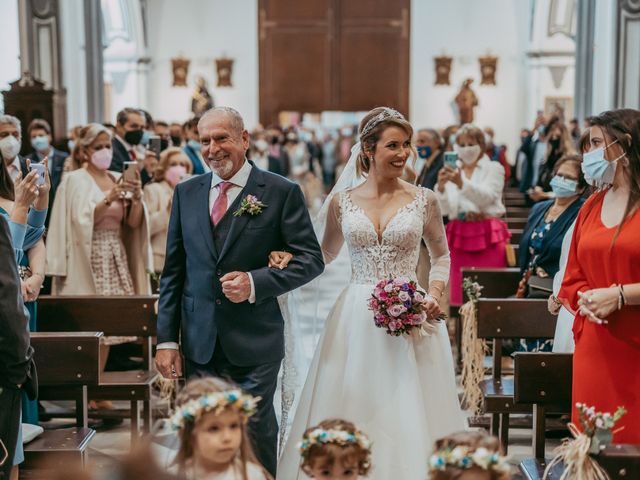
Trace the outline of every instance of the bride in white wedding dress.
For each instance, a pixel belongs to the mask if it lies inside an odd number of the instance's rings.
[[[452,355],[445,322],[440,322],[429,336],[420,336],[415,328],[410,335],[395,337],[376,327],[367,305],[375,284],[382,279],[405,277],[415,280],[420,244],[423,238],[429,250],[432,266],[427,290],[426,305],[431,315],[439,312],[438,301],[449,277],[449,254],[439,206],[433,192],[400,180],[404,166],[411,154],[412,127],[396,110],[380,107],[369,112],[360,123],[360,141],[362,145],[351,158],[366,175],[366,181],[355,188],[340,191],[330,196],[322,244],[326,263],[336,257],[344,243],[348,247],[351,263],[351,278],[348,286],[342,291],[328,317],[306,380],[278,468],[278,479],[288,480],[308,478],[299,470],[300,458],[296,447],[308,427],[328,418],[342,418],[355,423],[373,442],[372,468],[369,479],[421,480],[426,478],[429,454],[435,439],[465,428],[457,394]]]

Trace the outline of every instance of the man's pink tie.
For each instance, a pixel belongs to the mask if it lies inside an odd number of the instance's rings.
[[[214,203],[211,213],[211,220],[214,226],[220,221],[226,212],[228,207],[227,191],[234,185],[229,182],[221,182],[215,187],[219,189],[219,193]]]

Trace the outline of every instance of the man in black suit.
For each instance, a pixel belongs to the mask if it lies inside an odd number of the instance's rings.
[[[37,396],[37,380],[32,357],[33,351],[30,345],[28,326],[29,318],[23,303],[15,256],[8,225],[5,219],[0,215],[0,258],[4,259],[0,263],[0,438],[7,451],[7,459],[0,469],[0,478],[9,478],[16,449],[20,423],[21,389],[25,390],[31,399]],[[0,459],[4,456],[0,447]]]
[[[418,152],[418,159],[416,163],[417,185],[433,190],[437,182],[438,173],[444,164],[443,140],[436,130],[428,128],[422,128],[416,134],[415,144]]]
[[[52,141],[51,128],[48,122],[42,119],[34,119],[29,125],[27,133],[34,151],[29,155],[21,160],[21,166],[23,173],[23,178],[28,173],[25,159],[29,159],[32,163],[38,163],[48,156],[48,165],[51,182],[51,189],[49,193],[49,201],[48,212],[45,224],[48,227],[49,219],[49,213],[51,211],[55,195],[63,173],[64,162],[68,154],[54,148],[51,144]]]
[[[124,161],[143,161],[142,153],[137,149],[142,139],[144,130],[146,123],[144,114],[141,110],[127,107],[117,113],[116,133],[112,141],[113,158],[109,170],[122,173]]]
[[[167,238],[166,262],[161,276],[157,334],[158,340],[156,364],[165,378],[176,378],[182,371],[181,349],[185,359],[186,377],[210,375],[228,378],[253,395],[261,397],[257,412],[249,425],[258,459],[271,474],[275,476],[278,426],[273,405],[278,373],[284,353],[284,324],[277,297],[310,281],[324,270],[323,258],[300,187],[287,179],[256,167],[244,157],[249,145],[249,135],[238,112],[228,107],[216,107],[204,114],[198,125],[199,136],[206,159],[212,171],[195,177],[177,185],[174,194]],[[284,250],[291,252],[294,256],[285,270],[268,268],[269,252]],[[253,201],[258,211],[249,212],[241,206],[248,201]]]

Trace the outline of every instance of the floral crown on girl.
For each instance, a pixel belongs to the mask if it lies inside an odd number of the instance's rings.
[[[507,473],[511,470],[506,457],[496,452],[483,447],[473,448],[465,446],[457,446],[453,448],[449,447],[436,452],[430,457],[429,464],[430,471],[444,470],[448,467],[467,469],[474,467],[478,467],[484,470],[489,470],[501,473]]]
[[[183,429],[188,422],[195,422],[200,418],[203,413],[213,412],[217,414],[230,407],[236,409],[246,422],[256,411],[260,397],[255,397],[243,393],[238,389],[219,392],[207,393],[197,398],[188,401],[176,408],[170,419],[171,426],[175,430]]]
[[[370,464],[371,446],[371,442],[366,435],[357,429],[352,432],[343,430],[316,428],[304,436],[303,440],[298,445],[299,452],[304,459],[309,452],[310,448],[316,445],[334,444],[340,446],[357,445],[367,452],[367,459],[366,463]]]

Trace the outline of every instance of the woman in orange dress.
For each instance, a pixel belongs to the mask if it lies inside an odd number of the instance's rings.
[[[575,344],[573,363],[573,403],[579,402],[595,407],[596,411],[613,412],[621,405],[629,412],[618,423],[625,428],[613,436],[616,443],[640,443],[640,250],[639,246],[640,221],[640,111],[627,109],[606,112],[591,119],[589,151],[584,155],[583,170],[587,179],[602,190],[587,200],[577,219],[566,271],[558,297],[568,309],[576,314],[573,329]],[[572,420],[577,421],[577,414],[574,408]]]

